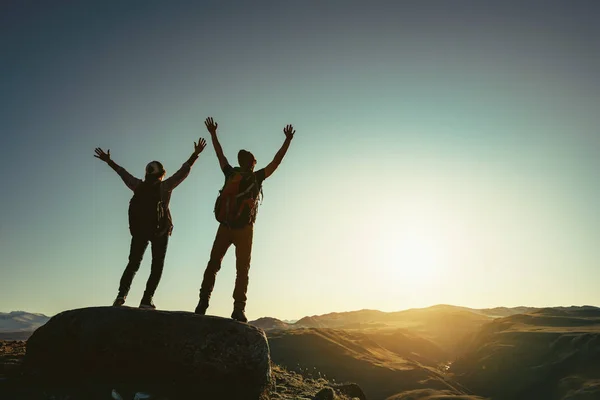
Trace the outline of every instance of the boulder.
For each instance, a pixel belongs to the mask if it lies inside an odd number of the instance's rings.
[[[334,390],[331,388],[327,387],[322,389],[314,396],[313,400],[335,400],[336,396]]]
[[[351,398],[356,398],[360,400],[367,400],[366,396],[360,387],[355,383],[341,383],[339,384],[333,384],[331,387],[337,392]]]
[[[126,387],[131,390],[167,395],[170,399],[201,397],[248,399],[259,399],[264,397],[271,380],[270,360],[268,342],[263,331],[255,327],[229,319],[211,316],[202,316],[187,312],[158,311],[124,307],[93,307],[62,312],[51,318],[47,323],[36,330],[27,342],[24,366],[26,373],[41,384],[50,383],[54,386],[70,386],[74,384],[110,388]]]

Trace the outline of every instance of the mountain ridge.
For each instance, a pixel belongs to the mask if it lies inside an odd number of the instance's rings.
[[[20,310],[18,311],[13,311],[6,313],[0,312],[0,334],[5,334],[15,332],[26,332],[33,331],[47,322],[51,318],[41,313],[32,313]]]
[[[378,323],[392,320],[396,317],[401,317],[420,312],[435,311],[462,311],[485,316],[492,318],[500,318],[518,314],[528,313],[546,309],[567,309],[576,308],[597,307],[588,305],[578,306],[532,307],[527,306],[505,307],[501,306],[492,308],[472,308],[447,304],[438,304],[433,306],[418,308],[411,308],[403,310],[387,312],[373,309],[364,309],[305,316],[292,323],[272,317],[264,316],[255,320],[248,322],[263,329],[283,329],[340,327],[358,323]],[[357,326],[357,328],[363,328],[366,326]]]

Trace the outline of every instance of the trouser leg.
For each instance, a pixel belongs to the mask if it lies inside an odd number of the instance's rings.
[[[146,289],[143,298],[150,299],[153,297],[161,278],[165,260],[169,238],[168,233],[162,236],[154,239],[151,242],[152,257],[151,272],[146,285]]]
[[[132,237],[129,256],[129,261],[121,277],[119,289],[119,296],[126,297],[129,291],[134,277],[139,268],[145,251],[148,245],[148,240],[137,237]]]
[[[210,255],[210,259],[205,270],[200,291],[200,300],[205,302],[208,304],[216,279],[216,275],[220,269],[222,260],[232,243],[231,230],[224,225],[220,225],[217,232]]]
[[[253,237],[253,225],[249,225],[240,229],[236,229],[234,233],[234,244],[236,248],[236,277],[235,286],[233,294],[234,302],[234,308],[244,311],[247,299],[246,295],[249,281],[249,272],[251,260],[252,245]]]

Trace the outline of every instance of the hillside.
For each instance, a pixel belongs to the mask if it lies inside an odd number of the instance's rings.
[[[415,309],[389,313],[367,310],[345,313],[334,313],[305,318],[297,322],[319,326],[318,328],[294,328],[290,323],[282,330],[267,331],[273,359],[290,369],[340,380],[350,380],[358,383],[370,399],[390,399],[403,400],[492,398],[502,400],[536,399],[555,400],[600,398],[600,309],[594,306],[537,308],[528,307],[484,309],[476,310],[460,307],[442,305],[421,309]],[[376,324],[383,324],[384,328],[375,328]],[[344,328],[327,328],[331,325]],[[361,330],[357,325],[367,326]]]
[[[562,307],[542,309],[526,314],[521,314],[495,320],[484,326],[466,347],[464,352],[451,367],[450,371],[456,379],[477,393],[499,399],[510,399],[514,400],[536,398],[549,400],[572,399],[600,399],[600,308],[585,306],[583,307]]]
[[[369,399],[383,399],[407,390],[424,389],[442,390],[456,395],[465,394],[466,390],[458,384],[447,377],[439,363],[445,356],[442,350],[430,342],[401,331],[383,333],[372,335],[355,331],[324,328],[308,328],[282,331],[273,331],[268,334],[271,357],[274,363],[281,365],[290,370],[337,381],[348,381],[355,382],[362,388]],[[380,343],[394,344],[396,352]]]
[[[313,328],[325,328],[352,330],[363,332],[378,332],[386,330],[396,331],[402,329],[429,341],[440,347],[451,357],[455,354],[458,347],[482,326],[492,320],[491,317],[467,308],[444,305],[418,309],[412,309],[396,312],[383,312],[375,310],[363,310],[304,317],[292,325],[273,318],[263,318],[249,323],[268,331],[273,330]]]

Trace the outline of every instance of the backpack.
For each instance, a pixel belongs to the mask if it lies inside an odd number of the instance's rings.
[[[161,196],[161,182],[148,182],[144,181],[137,186],[130,201],[128,213],[129,217],[129,226],[131,235],[150,239],[160,236],[168,232],[168,217]]]
[[[242,172],[239,167],[234,167],[232,173],[227,177],[223,188],[219,191],[219,195],[216,200],[214,210],[215,216],[218,222],[233,226],[239,227],[249,223],[253,223],[256,216],[258,205],[258,198],[261,191],[255,176],[253,172]]]

